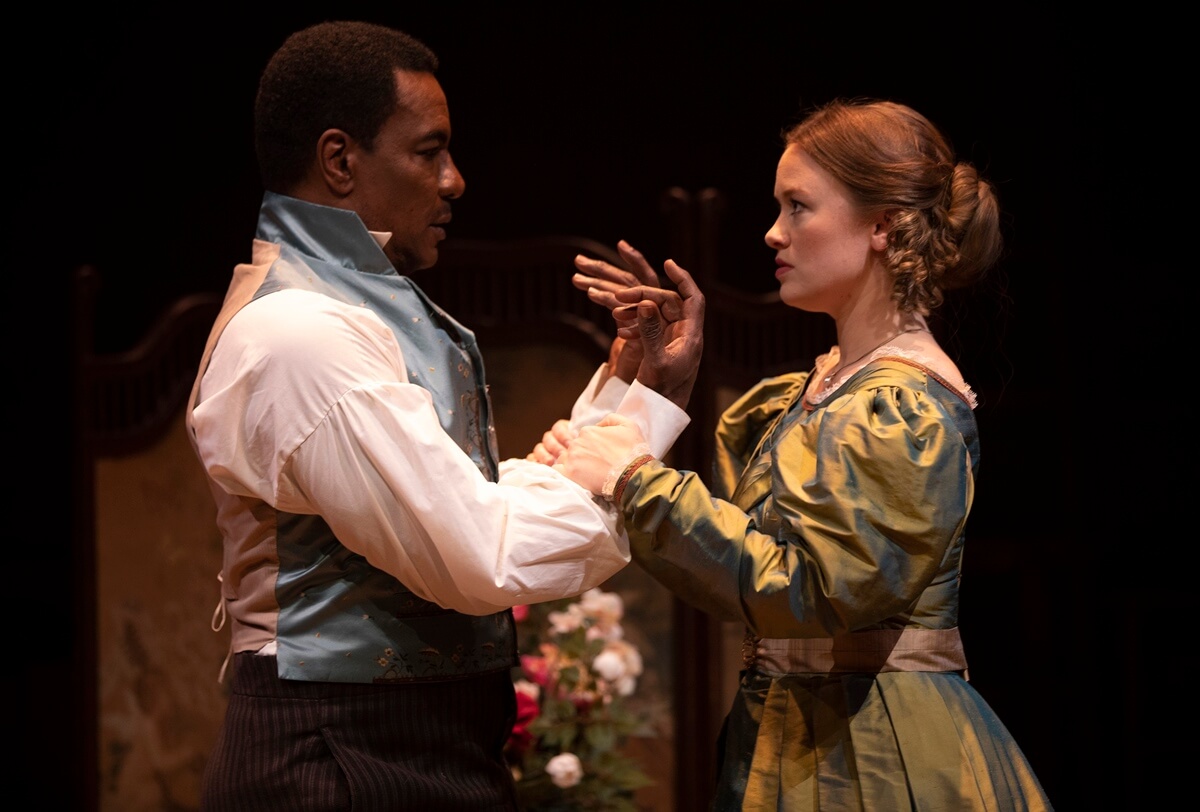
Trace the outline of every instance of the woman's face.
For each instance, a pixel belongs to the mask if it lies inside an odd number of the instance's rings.
[[[782,300],[788,305],[808,311],[828,313],[836,318],[848,308],[879,266],[871,261],[886,245],[886,226],[882,219],[871,221],[860,213],[845,186],[817,164],[801,149],[793,145],[785,150],[778,164],[774,195],[780,206],[779,216],[765,236],[766,244],[776,251],[777,276]]]

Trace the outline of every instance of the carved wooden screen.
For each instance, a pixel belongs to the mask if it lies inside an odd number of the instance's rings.
[[[185,297],[162,314],[146,337],[126,353],[98,356],[91,351],[97,272],[84,267],[76,278],[76,433],[79,458],[76,462],[77,561],[84,606],[79,622],[92,626],[83,636],[95,669],[80,677],[87,691],[83,774],[89,809],[114,810],[196,809],[200,775],[226,702],[218,677],[229,637],[212,632],[208,622],[219,599],[217,576],[221,566],[221,546],[207,484],[186,436],[182,412],[211,325],[219,309],[222,297],[210,294]]]

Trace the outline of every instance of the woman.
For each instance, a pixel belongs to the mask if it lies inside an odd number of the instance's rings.
[[[774,187],[780,211],[765,240],[775,255],[781,299],[790,306],[833,316],[838,342],[812,369],[762,381],[731,406],[718,425],[713,491],[694,473],[673,470],[647,454],[633,422],[614,416],[572,438],[555,463],[582,486],[611,498],[624,517],[636,560],[675,594],[720,618],[746,623],[745,668],[722,734],[716,809],[1041,810],[1051,806],[1018,745],[986,702],[967,682],[967,664],[957,626],[960,562],[979,458],[974,393],[929,330],[928,315],[941,304],[943,291],[975,281],[997,258],[1001,247],[998,206],[992,188],[969,164],[956,161],[945,139],[926,118],[906,106],[883,101],[837,101],[820,108],[788,132]],[[612,307],[642,299],[671,305],[672,296],[635,283],[647,278],[645,261],[625,247],[637,275],[581,257],[576,283]],[[660,351],[647,341],[645,365]],[[675,265],[670,278],[692,283]]]

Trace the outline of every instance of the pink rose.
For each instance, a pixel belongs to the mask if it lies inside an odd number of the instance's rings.
[[[546,686],[549,679],[549,666],[546,658],[538,656],[528,655],[521,655],[520,658],[522,670],[529,679],[540,686]]]

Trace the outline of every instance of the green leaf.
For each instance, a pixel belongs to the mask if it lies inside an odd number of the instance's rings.
[[[615,728],[611,725],[605,724],[593,724],[586,727],[584,731],[584,739],[594,748],[599,751],[606,751],[611,750],[617,746],[617,736]]]

